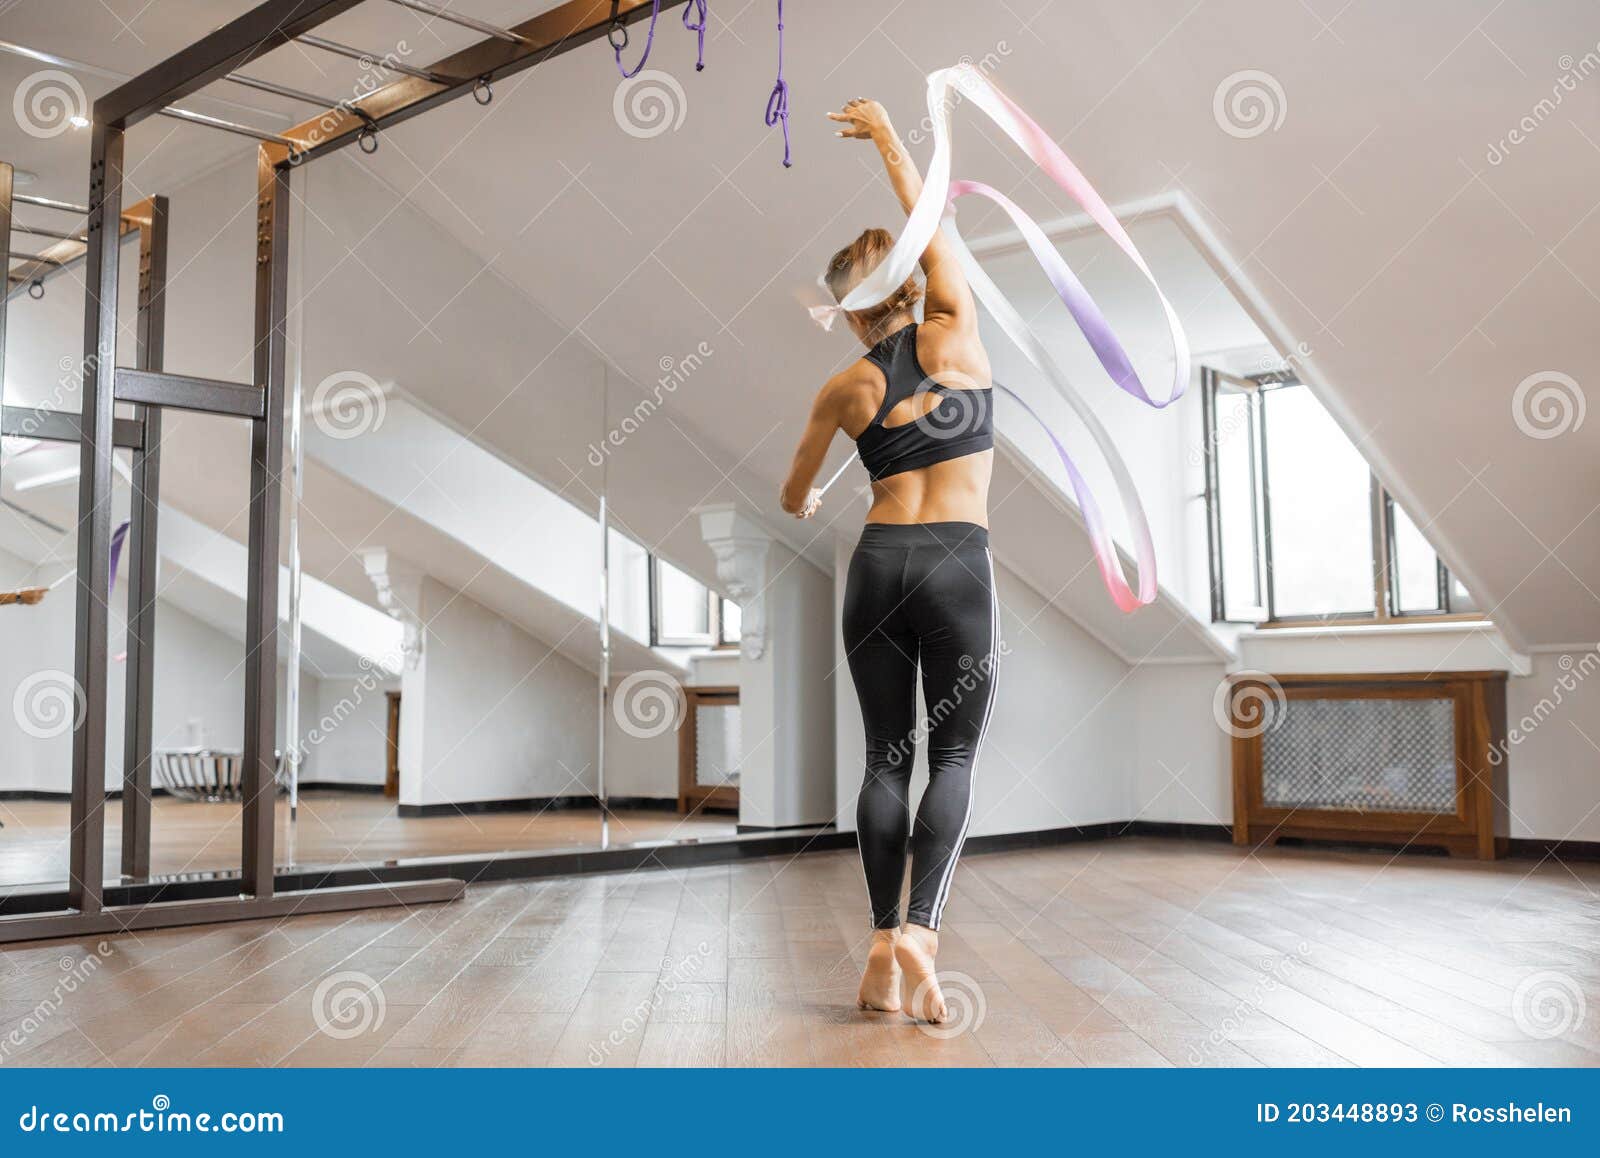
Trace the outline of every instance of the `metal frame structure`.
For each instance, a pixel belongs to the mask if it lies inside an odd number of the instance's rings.
[[[48,208],[84,209],[85,325],[81,415],[8,413],[0,396],[0,430],[74,439],[81,447],[74,677],[84,705],[73,732],[68,911],[0,918],[0,942],[456,899],[466,888],[457,878],[277,893],[274,848],[279,526],[284,440],[289,180],[291,166],[360,139],[467,92],[492,95],[492,82],[628,25],[649,10],[645,0],[574,0],[508,31],[472,22],[488,39],[423,69],[394,67],[403,79],[356,100],[340,103],[284,134],[268,133],[177,108],[174,103],[219,79],[239,80],[235,70],[293,40],[338,52],[344,48],[310,34],[361,0],[269,0],[94,102],[88,203],[84,208],[29,198]],[[153,628],[162,410],[169,406],[249,420],[252,431],[246,610],[245,717],[240,897],[229,899],[146,903],[109,907],[104,904],[104,829],[111,511],[114,448],[129,445],[135,454],[130,550],[128,689],[122,868],[127,877],[148,876]],[[241,384],[173,374],[162,369],[168,207],[161,197],[123,211],[123,155],[126,130],[154,114],[257,138],[257,233],[253,382]],[[138,359],[132,370],[116,366],[118,281],[125,218],[140,230]],[[10,277],[12,169],[0,165],[0,242]],[[74,258],[42,253],[16,274],[28,286]],[[117,403],[132,405],[132,418],[118,419]],[[4,351],[4,315],[0,311],[0,358]]]
[[[317,28],[363,0],[266,0],[251,10],[94,102],[84,260],[86,288],[82,415],[45,415],[44,424],[81,443],[75,673],[84,707],[73,733],[69,910],[59,913],[0,917],[0,942],[450,900],[463,895],[465,882],[449,879],[276,891],[274,851],[276,692],[280,500],[284,455],[289,178],[293,167],[356,142],[368,152],[378,132],[467,93],[487,104],[495,81],[626,28],[652,12],[652,0],[571,0],[507,30],[416,0],[389,2],[487,34],[486,39],[423,67],[393,67],[400,79],[357,98],[336,103],[283,133],[271,133],[177,108],[174,103],[221,79],[315,104],[320,98],[236,71],[291,41],[335,52],[345,47],[313,36]],[[252,432],[246,611],[245,718],[240,896],[222,899],[105,905],[103,867],[112,455],[118,445],[135,449],[128,668],[130,716],[126,742],[122,868],[127,877],[148,876],[150,707],[161,413],[167,406],[249,420]],[[236,383],[172,374],[162,367],[167,214],[164,198],[122,210],[124,140],[128,128],[155,114],[258,139],[253,382]],[[139,364],[131,369],[116,366],[118,278],[122,221],[141,210]],[[2,224],[10,227],[10,169],[0,175]],[[36,264],[19,275],[31,284],[41,269]],[[132,406],[132,418],[118,418],[118,403]],[[81,208],[31,199],[52,208]],[[687,0],[661,0],[668,10]]]

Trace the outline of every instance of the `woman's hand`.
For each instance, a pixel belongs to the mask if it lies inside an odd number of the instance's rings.
[[[836,136],[852,139],[884,140],[893,137],[893,128],[886,110],[878,101],[862,98],[856,98],[846,103],[840,111],[826,114],[828,119],[842,123],[845,127],[836,131]]]
[[[809,488],[804,499],[800,501],[792,501],[789,496],[789,488],[786,483],[780,490],[780,505],[786,512],[801,520],[811,518],[820,507],[822,495],[820,490],[814,487]]]

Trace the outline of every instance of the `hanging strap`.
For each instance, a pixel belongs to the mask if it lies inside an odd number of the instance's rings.
[[[690,0],[682,14],[682,24],[687,29],[697,33],[697,54],[696,71],[704,71],[704,57],[705,37],[707,26],[707,0]],[[697,14],[697,22],[690,20],[693,14]]]
[[[770,128],[781,121],[785,148],[783,165],[786,169],[792,166],[790,142],[789,109],[789,88],[784,77],[784,0],[777,0],[778,21],[777,26],[778,61],[776,82],[768,101],[765,116],[765,124]]]
[[[629,38],[626,24],[622,22],[619,16],[619,0],[613,0],[611,26],[606,37],[613,48],[617,67],[620,74],[624,79],[630,79],[637,75],[645,66],[653,46],[653,39],[660,8],[660,0],[652,0],[651,14],[644,51],[636,65],[630,71],[622,64],[622,51],[627,46]]]

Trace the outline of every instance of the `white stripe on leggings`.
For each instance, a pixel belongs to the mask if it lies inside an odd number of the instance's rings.
[[[956,867],[971,822],[978,757],[992,717],[998,668],[997,653],[999,625],[997,588],[995,583],[992,553],[986,548],[991,586],[991,642],[988,661],[989,696],[985,708],[984,718],[974,750],[972,767],[969,774],[968,798],[964,821],[940,886],[931,918],[933,929],[938,930]]]

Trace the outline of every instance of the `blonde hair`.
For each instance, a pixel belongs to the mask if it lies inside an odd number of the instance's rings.
[[[852,288],[877,266],[893,246],[893,236],[882,228],[869,228],[861,233],[856,239],[833,255],[824,274],[825,283],[837,302],[842,301]],[[875,331],[892,317],[902,312],[910,312],[923,297],[923,289],[912,275],[885,300],[875,306],[849,312],[871,331]]]

